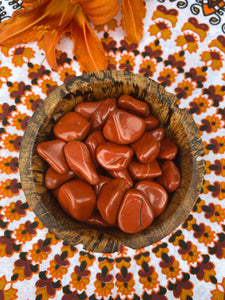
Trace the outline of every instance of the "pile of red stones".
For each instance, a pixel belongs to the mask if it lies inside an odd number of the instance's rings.
[[[118,227],[126,233],[133,233],[138,232],[146,228],[153,222],[154,218],[160,215],[166,207],[168,202],[168,194],[175,191],[180,185],[180,173],[174,161],[178,151],[177,146],[169,139],[165,137],[165,130],[159,127],[159,120],[151,114],[149,106],[146,102],[138,100],[128,95],[122,95],[118,99],[110,98],[105,100],[79,103],[74,110],[64,114],[56,124],[53,129],[56,139],[40,143],[37,147],[37,151],[42,158],[48,162],[49,167],[45,175],[45,183],[47,188],[52,190],[60,205],[66,213],[79,221],[98,226],[107,227]]]

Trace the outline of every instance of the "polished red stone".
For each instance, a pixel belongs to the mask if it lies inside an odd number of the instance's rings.
[[[150,110],[148,104],[143,101],[136,99],[129,95],[121,95],[118,100],[118,104],[119,108],[134,114],[144,118],[150,115]]]
[[[102,175],[99,175],[99,179],[98,183],[93,186],[96,196],[97,198],[99,194],[101,190],[101,189],[105,183],[106,183],[112,180],[112,178]]]
[[[136,189],[132,188],[125,193],[123,200],[119,209],[117,220],[119,228],[124,232],[129,233],[135,233],[145,229],[152,223],[154,219],[154,215],[153,210],[149,202],[144,194]]]
[[[74,111],[78,113],[84,117],[84,118],[88,120],[90,119],[92,115],[100,105],[101,103],[101,101],[92,101],[90,102],[82,102],[76,105]]]
[[[120,145],[110,142],[106,142],[106,143],[98,145],[96,152],[96,157],[98,162],[101,166],[107,170],[113,170],[118,171],[126,168],[131,160],[131,159],[133,155],[133,149],[128,146],[124,145]]]
[[[40,156],[58,173],[60,174],[64,174],[68,172],[69,168],[65,159],[64,150],[64,146],[67,144],[63,141],[58,139],[50,141],[48,141],[39,143],[37,147],[37,151]]]
[[[179,169],[177,167],[173,161],[165,161],[161,167],[162,171],[162,175],[161,176],[157,178],[157,182],[163,186],[164,186],[167,191],[170,192],[174,192],[180,185],[181,178]]]
[[[61,186],[61,185],[74,177],[75,177],[75,175],[73,171],[71,170],[64,174],[60,174],[56,172],[55,172],[50,166],[45,175],[45,184],[48,189],[55,189]]]
[[[122,178],[124,179],[128,182],[129,186],[129,187],[133,187],[133,181],[127,168],[122,170],[117,171],[113,170],[108,170],[108,174],[113,177],[116,178]]]
[[[64,151],[67,162],[70,168],[73,172],[79,176],[80,175],[91,184],[93,184],[93,185],[97,183],[99,179],[96,169],[93,162],[91,158],[91,155],[87,147],[83,142],[77,141],[72,141],[74,142],[67,143],[65,147],[64,146]]]
[[[153,209],[154,215],[156,217],[160,215],[165,209],[167,205],[168,201],[168,195],[166,191],[163,187],[163,186],[155,182],[146,180],[142,180],[144,181],[139,181],[135,186],[136,189],[141,191],[146,197],[151,205]]]
[[[147,179],[160,176],[162,173],[162,172],[156,159],[153,162],[144,164],[145,163],[142,163],[137,160],[131,160],[130,164],[128,165],[128,169],[133,179],[138,180]]]
[[[145,132],[137,141],[131,144],[131,147],[134,151],[138,160],[143,163],[149,163],[155,160],[157,157],[159,153],[160,149],[160,145],[158,141],[154,138],[150,132]]]
[[[117,103],[116,99],[112,98],[108,98],[108,99],[100,101],[101,102],[100,104],[93,114],[92,114],[90,119],[89,119],[91,126],[91,131],[102,128],[103,124],[104,125],[113,110],[117,109]]]
[[[165,130],[162,128],[157,128],[153,130],[152,129],[151,133],[158,142],[159,140],[159,142],[163,140],[165,136]]]
[[[160,151],[158,157],[159,159],[163,159],[172,160],[175,158],[178,151],[178,147],[170,140],[169,139],[165,139],[161,141],[160,146]]]
[[[58,196],[58,200],[60,205],[64,210],[68,214],[74,218],[79,221],[85,221],[89,219],[92,214],[96,204],[96,197],[94,192],[90,184],[81,180],[75,179],[70,181],[63,184],[59,189]]]
[[[68,142],[76,140],[83,140],[86,136],[90,128],[90,123],[82,116],[78,113],[74,112],[67,112],[67,113],[63,115],[60,119],[55,125],[53,129],[53,131],[56,137],[65,141]]]
[[[96,157],[96,150],[97,146],[106,142],[106,140],[103,136],[102,132],[99,130],[97,130],[90,134],[85,141],[85,143],[87,146],[89,150],[93,161],[96,167],[98,166],[98,163]]]
[[[148,131],[154,129],[159,126],[160,122],[159,121],[155,116],[151,115],[147,116],[149,117],[144,118],[145,124],[145,130]]]
[[[111,224],[115,224],[116,223],[118,210],[123,199],[124,193],[128,190],[129,186],[126,180],[121,178],[116,178],[118,179],[113,179],[110,181],[104,184],[99,194],[97,201],[97,206],[100,213],[103,219],[107,222]]]
[[[85,221],[87,224],[99,227],[117,227],[117,225],[115,224],[110,224],[108,223],[103,219],[98,211],[94,211],[88,220]]]
[[[122,110],[116,109],[118,110],[113,111],[107,121],[103,128],[103,134],[105,138],[115,143],[120,144],[129,144],[139,139],[144,132],[145,128],[145,123],[143,119],[128,112]]]

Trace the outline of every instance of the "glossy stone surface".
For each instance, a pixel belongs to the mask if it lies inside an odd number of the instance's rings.
[[[75,179],[70,181],[63,184],[59,189],[58,196],[58,200],[60,205],[64,210],[68,214],[74,218],[79,221],[85,221],[89,219],[95,207],[96,203],[96,197],[94,192],[92,188],[88,183],[78,179]]]
[[[149,117],[144,118],[145,124],[145,130],[148,131],[154,129],[159,126],[160,122],[159,121],[155,116],[151,115],[147,116]]]
[[[49,167],[45,175],[45,184],[48,189],[56,189],[61,186],[61,185],[74,177],[75,177],[75,175],[73,171],[71,170],[64,174],[60,174],[56,172],[50,167]]]
[[[99,227],[117,227],[116,225],[107,223],[101,216],[99,212],[98,211],[94,211],[88,220],[86,220],[86,222],[87,224]]]
[[[124,145],[120,145],[110,142],[106,142],[106,143],[98,145],[96,152],[96,157],[98,162],[101,166],[107,170],[113,170],[118,171],[126,168],[131,160],[133,155],[133,149],[128,146]]]
[[[125,179],[117,178],[118,179],[113,179],[110,181],[104,184],[99,194],[97,201],[97,206],[100,213],[103,219],[107,222],[111,224],[115,224],[116,223],[118,210],[123,199],[124,193],[128,190],[129,186],[126,180]]]
[[[121,95],[118,100],[118,104],[119,108],[134,114],[144,118],[150,115],[150,110],[148,104],[144,102],[134,98],[132,96],[128,95]]]
[[[95,167],[93,162],[91,158],[91,155],[87,147],[83,142],[77,141],[72,141],[74,142],[67,143],[64,148],[64,151],[67,163],[72,171],[79,176],[79,173],[86,180],[91,184],[95,184],[98,182],[99,178]]]
[[[129,233],[135,233],[145,229],[152,223],[154,219],[154,215],[153,210],[147,199],[143,193],[134,188],[132,188],[125,193],[123,200],[119,209],[118,216],[117,221],[118,219],[118,225],[120,229],[124,232]]]
[[[119,251],[121,245],[135,249],[147,247],[163,238],[175,230],[185,219],[195,203],[200,192],[204,175],[204,165],[203,160],[196,159],[204,153],[199,131],[189,112],[176,106],[177,100],[175,96],[163,91],[161,86],[145,76],[126,72],[105,70],[87,74],[76,78],[60,88],[53,91],[37,109],[36,116],[29,121],[30,125],[26,127],[26,133],[21,145],[20,171],[23,189],[30,207],[47,228],[70,245],[81,244],[84,250],[105,253],[111,253]],[[168,134],[177,138],[177,143],[182,161],[180,167],[182,171],[182,184],[177,192],[173,193],[170,197],[170,202],[165,213],[161,214],[153,225],[133,237],[116,229],[110,230],[95,228],[86,224],[78,223],[71,218],[63,218],[64,214],[62,209],[57,206],[51,192],[44,187],[44,181],[43,170],[46,165],[43,160],[36,152],[36,147],[40,140],[48,139],[52,125],[52,121],[55,117],[63,112],[70,111],[77,102],[98,99],[118,94],[118,88],[141,99],[145,95],[150,107],[154,107],[154,114],[159,118],[161,125],[166,127],[168,118],[170,117],[170,126]]]
[[[105,138],[115,143],[122,144],[129,144],[139,139],[143,133],[145,129],[145,123],[143,119],[128,112],[122,110],[116,109],[118,110],[113,111],[110,116],[103,128],[103,134]]]
[[[159,142],[163,140],[165,136],[165,130],[162,128],[157,128],[153,130],[152,129],[151,133],[158,142],[159,140]]]
[[[99,129],[104,125],[112,111],[114,111],[117,107],[117,102],[115,98],[108,98],[108,99],[100,101],[100,104],[93,114],[91,116],[89,120],[91,125],[91,129],[92,131],[98,129]]]
[[[70,111],[65,114],[64,114],[56,124],[53,129],[53,131],[56,137],[65,141],[68,142],[76,140],[81,140],[85,138],[88,132],[90,127],[90,123],[83,117],[78,113]]]
[[[108,170],[108,174],[113,177],[116,178],[121,178],[125,179],[128,183],[130,187],[133,187],[133,181],[127,168],[122,170],[117,171],[113,170]]]
[[[160,151],[158,157],[158,158],[162,159],[173,160],[175,158],[178,151],[178,147],[170,140],[169,139],[165,139],[161,141],[160,146]]]
[[[37,153],[59,174],[64,174],[68,172],[69,168],[66,162],[64,152],[64,146],[67,144],[63,141],[58,139],[56,140],[48,141],[39,143],[36,149],[37,149]]]
[[[162,175],[161,176],[157,178],[157,182],[163,186],[164,186],[167,191],[169,192],[173,192],[179,187],[181,178],[179,169],[177,167],[173,161],[165,161],[161,167],[162,171]]]
[[[128,169],[130,173],[133,178],[138,180],[147,179],[160,176],[162,173],[162,172],[158,163],[157,160],[152,161],[154,162],[143,164],[145,163],[142,163],[137,160],[132,160],[128,166]]]
[[[101,189],[105,183],[106,183],[112,180],[112,178],[102,175],[99,175],[99,180],[93,187],[97,198],[99,194],[101,190]]]
[[[92,115],[100,105],[102,103],[99,101],[92,101],[90,102],[82,102],[76,105],[74,111],[78,113],[84,117],[84,118],[88,120],[90,119]]]
[[[135,186],[136,189],[141,191],[146,197],[151,205],[152,209],[153,207],[154,217],[155,217],[159,216],[165,209],[167,205],[168,201],[168,195],[166,191],[163,187],[163,186],[155,182],[146,180],[142,180],[144,181],[139,181]]]
[[[87,146],[89,150],[93,161],[96,167],[98,166],[98,163],[96,157],[96,150],[97,146],[106,142],[105,138],[103,136],[102,132],[99,130],[97,130],[90,134],[85,141],[85,143]]]
[[[149,163],[155,160],[157,157],[159,153],[160,149],[160,144],[154,137],[150,132],[147,132],[143,134],[140,139],[139,139],[134,143],[131,144],[131,147],[134,151],[138,160],[143,163]]]

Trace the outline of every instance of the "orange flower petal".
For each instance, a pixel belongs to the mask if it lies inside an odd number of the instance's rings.
[[[85,13],[93,24],[98,25],[106,23],[112,19],[118,12],[120,7],[119,1],[117,0],[79,0],[79,4],[82,8],[84,13]],[[75,2],[77,1],[71,0],[71,2]]]
[[[122,0],[122,11],[121,9],[122,15],[122,24],[123,28],[127,34],[129,39],[132,43],[138,43],[142,37],[143,35],[143,19],[145,16],[146,10],[143,4],[143,0]]]
[[[55,30],[52,32],[47,32],[44,36],[44,41],[43,39],[44,45],[44,50],[46,54],[46,59],[48,63],[51,67],[52,69],[57,70],[58,66],[57,67],[56,56],[56,47],[61,38],[64,33],[69,31],[69,27],[64,27],[57,31]]]
[[[41,0],[37,0],[32,4],[23,9],[18,10],[14,12],[11,19],[4,22],[0,24],[0,44],[11,47],[21,43],[24,43],[36,40],[40,40],[43,34],[39,31],[33,30],[33,27],[39,23],[44,17],[42,14],[40,18],[40,11],[42,11],[45,5],[44,1],[40,4]]]
[[[85,71],[91,72],[97,70],[102,70],[107,69],[108,65],[107,59],[102,45],[93,31],[89,23],[86,19],[80,7],[77,10],[76,15],[70,25],[71,26],[71,30],[74,48],[74,54]]]

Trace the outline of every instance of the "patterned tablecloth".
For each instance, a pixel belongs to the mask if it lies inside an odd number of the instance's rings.
[[[202,0],[146,0],[147,13],[144,22],[144,36],[139,45],[129,43],[121,26],[121,14],[104,26],[95,27],[95,31],[102,43],[110,61],[110,69],[128,70],[151,78],[162,84],[166,90],[176,94],[179,99],[179,106],[190,111],[200,131],[205,149],[206,171],[203,188],[195,206],[186,219],[173,233],[153,245],[136,251],[122,246],[117,253],[111,254],[91,253],[84,250],[80,244],[72,247],[59,240],[44,227],[29,207],[21,188],[18,164],[20,145],[26,125],[36,108],[52,90],[69,79],[82,74],[79,64],[72,55],[72,40],[65,36],[57,48],[58,72],[52,71],[46,61],[41,44],[33,43],[20,45],[12,49],[1,47],[0,60],[0,210],[0,300],[67,299],[140,299],[163,300],[170,299],[223,300],[225,293],[225,159],[225,33],[224,1]],[[0,21],[9,19],[13,10],[21,8],[21,2],[4,0],[0,2]]]

